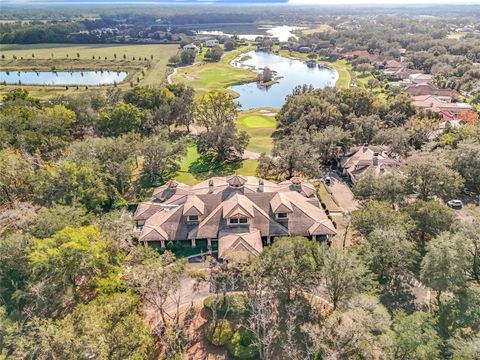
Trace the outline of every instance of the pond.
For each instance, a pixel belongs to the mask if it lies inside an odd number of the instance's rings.
[[[228,87],[240,95],[236,100],[240,103],[241,107],[245,110],[262,107],[267,107],[280,108],[284,104],[286,96],[291,94],[293,89],[297,86],[306,84],[318,88],[334,87],[339,75],[336,70],[321,66],[309,67],[304,61],[289,59],[275,54],[264,52],[252,51],[244,54],[232,61],[232,65],[240,67],[250,68],[260,72],[263,68],[268,66],[274,72],[278,82],[268,87],[260,86],[255,82]]]
[[[0,83],[31,85],[60,85],[64,86],[69,85],[88,85],[92,86],[105,85],[122,82],[128,74],[127,72],[107,71],[37,71],[0,71]]]
[[[260,36],[273,37],[278,38],[278,40],[282,42],[286,42],[290,37],[299,38],[292,31],[304,29],[303,27],[289,26],[285,25],[279,26],[264,25],[260,25],[250,33],[245,33],[239,29],[232,28],[229,32],[227,29],[219,30],[205,30],[197,32],[202,35],[225,36],[230,36],[237,35],[241,39],[253,41]],[[248,30],[252,30],[250,27]]]

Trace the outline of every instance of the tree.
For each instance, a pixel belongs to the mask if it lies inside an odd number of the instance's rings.
[[[438,161],[438,159],[432,156],[424,156],[409,159],[406,166],[405,171],[407,181],[407,185],[410,191],[417,195],[422,200],[426,200],[438,197],[444,200],[449,200],[458,195],[464,183],[464,181],[460,174]]]
[[[262,72],[261,76],[260,77],[260,82],[263,83],[268,83],[272,81],[273,79],[273,74],[272,70],[268,67],[265,67]]]
[[[13,208],[17,201],[25,201],[31,199],[33,192],[33,182],[34,170],[32,165],[20,155],[12,151],[6,150],[0,150],[0,206],[6,206]]]
[[[452,210],[445,205],[433,200],[428,201],[418,200],[408,205],[405,210],[413,221],[415,234],[419,241],[422,251],[425,246],[425,242],[437,236],[441,233],[450,230],[455,225],[456,219]]]
[[[314,356],[323,359],[373,359],[381,356],[384,345],[384,338],[388,331],[389,319],[388,311],[379,303],[378,299],[371,296],[360,295],[354,298],[349,302],[344,310],[337,309],[325,317],[321,325],[311,324],[306,324],[303,328],[308,335],[310,342],[310,352],[313,352]]]
[[[333,126],[329,126],[317,132],[312,135],[312,144],[315,149],[318,153],[319,159],[324,164],[329,164],[338,157],[338,153],[346,151],[349,146],[351,142],[351,134],[339,127]]]
[[[372,272],[376,274],[380,283],[387,284],[397,283],[400,276],[408,276],[411,274],[419,255],[416,249],[415,244],[408,240],[405,229],[385,228],[380,228],[371,232],[363,245],[362,253]]]
[[[211,48],[207,50],[207,51],[205,54],[205,58],[210,60],[216,62],[220,61],[221,57],[223,56],[224,52],[220,46],[215,46]]]
[[[376,229],[395,228],[402,228],[409,232],[412,228],[413,225],[411,219],[404,213],[394,210],[387,202],[369,201],[363,209],[357,210],[352,213],[352,223],[357,230],[363,235],[366,236]]]
[[[236,128],[235,123],[238,112],[238,104],[234,102],[229,94],[222,92],[214,91],[205,95],[197,104],[195,115],[200,124],[207,129],[199,135],[197,144],[199,152],[204,155],[213,157],[218,162],[230,161],[240,159],[248,143],[249,138],[246,132],[238,132]]]
[[[274,142],[274,148],[272,153],[274,160],[277,164],[276,171],[279,177],[282,176],[289,178],[293,177],[296,174],[301,174],[306,176],[315,177],[319,175],[320,171],[320,162],[319,155],[314,147],[309,142],[305,141],[304,137],[299,134],[292,134]]]
[[[113,200],[113,197],[117,194],[109,194],[102,175],[96,170],[90,166],[86,165],[78,165],[74,163],[64,161],[53,168],[40,171],[36,197],[41,204],[49,205],[55,203],[71,206],[78,204],[82,205],[89,211],[98,212],[104,207],[108,205],[109,200]]]
[[[57,358],[71,359],[76,358],[105,358],[118,360],[125,359],[145,359],[151,357],[154,342],[147,328],[144,324],[139,309],[140,305],[137,297],[128,293],[118,294],[98,298],[87,304],[81,304],[63,319],[57,320],[35,318],[23,324],[13,328],[5,341],[6,354],[13,358],[24,359],[31,357],[41,360]]]
[[[193,88],[182,83],[180,84],[168,84],[167,89],[175,96],[172,98],[170,98],[170,116],[175,119],[174,122],[175,126],[186,126],[189,133],[190,131],[190,125],[193,121],[195,109],[195,104],[194,100],[195,96],[195,92]]]
[[[354,252],[338,249],[334,247],[328,247],[324,246],[322,250],[321,265],[321,275],[322,281],[329,299],[331,301],[334,310],[341,305],[345,304],[349,300],[355,295],[365,290],[372,290],[373,285],[371,275],[366,267]]]
[[[398,311],[394,317],[392,327],[393,331],[388,335],[391,340],[391,344],[388,348],[388,352],[392,359],[416,359],[421,360],[440,359],[440,348],[442,340],[435,330],[434,324],[434,320],[430,314],[418,311],[408,316],[404,311]]]
[[[196,54],[194,50],[182,50],[180,54],[180,63],[183,65],[190,65],[194,63],[195,61]]]
[[[106,250],[107,246],[106,241],[100,238],[98,229],[95,225],[77,228],[67,227],[46,239],[35,239],[28,257],[32,272],[30,284],[25,296],[34,306],[36,316],[61,314],[78,302],[94,289],[96,279],[106,275],[113,270],[114,263],[110,263],[109,255]],[[121,261],[119,257],[116,261]]]
[[[88,225],[91,219],[84,208],[54,204],[50,208],[43,207],[39,210],[37,215],[31,222],[28,229],[31,235],[38,238],[47,238],[53,236],[53,235],[66,227],[79,227]]]
[[[174,260],[170,253],[166,253],[161,256],[152,256],[133,267],[129,276],[130,280],[131,286],[138,291],[145,303],[149,304],[154,310],[154,317],[153,321],[155,334],[158,338],[162,347],[163,356],[166,358],[176,358],[182,355],[188,340],[188,336],[186,331],[188,324],[188,316],[182,316],[179,309],[185,300],[185,293],[180,290],[181,283],[187,279],[185,269],[186,261],[182,260]]]
[[[361,199],[369,199],[379,201],[384,201],[389,202],[392,206],[403,203],[407,195],[405,177],[399,173],[395,172],[380,174],[376,174],[375,171],[368,171],[354,184],[353,191],[356,196]]]
[[[385,127],[384,122],[380,119],[378,115],[372,115],[370,116],[363,116],[354,118],[348,126],[348,127],[351,132],[356,144],[372,143],[374,138],[375,138],[381,129]]]
[[[131,132],[139,132],[142,121],[142,111],[132,104],[127,104],[122,102],[116,103],[118,104],[108,106],[101,111],[99,120],[97,126],[99,133],[105,136],[114,136],[114,137]]]
[[[136,151],[134,147],[134,142],[138,140],[125,135],[117,138],[89,138],[81,142],[73,143],[68,150],[67,160],[74,162],[79,165],[91,166],[97,169],[100,174],[109,174],[106,177],[108,184],[114,186],[117,191],[122,195],[128,189],[135,164]]]
[[[461,142],[454,154],[454,159],[452,163],[453,168],[460,173],[465,180],[465,186],[469,189],[474,192],[480,197],[480,146],[478,142],[471,141],[467,142]]]
[[[29,249],[32,243],[31,236],[17,232],[0,238],[0,296],[5,311],[14,315],[19,315],[25,301],[18,296],[26,290],[31,271],[28,258]]]
[[[144,158],[143,169],[143,175],[145,180],[150,183],[161,183],[173,177],[180,168],[180,162],[186,151],[185,145],[181,142],[175,141],[177,142],[170,141],[165,134],[160,133],[159,135],[153,136],[145,140],[143,145],[142,154]]]
[[[464,287],[467,279],[468,260],[467,249],[467,245],[461,235],[455,235],[444,232],[427,245],[427,252],[421,263],[421,276],[422,282],[436,292],[436,297],[437,305],[441,306],[442,302],[441,295],[448,291],[454,291]]]
[[[317,267],[317,262],[318,244],[301,237],[281,237],[276,239],[272,246],[265,249],[255,261],[253,265],[253,271],[258,272],[264,276],[269,288],[281,302],[285,303],[290,302],[312,287]]]
[[[227,51],[231,51],[235,49],[237,45],[235,41],[231,39],[227,39],[224,43],[224,50]]]

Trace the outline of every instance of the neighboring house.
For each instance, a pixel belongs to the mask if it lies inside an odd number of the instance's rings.
[[[381,71],[384,76],[389,80],[404,80],[409,79],[409,77],[413,74],[417,72],[417,70],[414,70],[403,67],[399,67],[401,68],[391,68],[385,69]]]
[[[419,96],[412,96],[412,104],[416,107],[423,110],[428,110],[436,112],[447,111],[454,115],[463,112],[468,111],[472,111],[473,107],[468,103],[454,102],[445,101],[448,99],[442,99],[441,97],[429,95],[423,95]]]
[[[197,55],[200,54],[201,51],[199,47],[196,45],[192,43],[191,44],[185,45],[183,48],[183,50],[191,50],[195,51],[195,52]]]
[[[209,40],[205,40],[205,45],[207,48],[211,48],[219,45],[219,41],[216,39],[207,39]]]
[[[450,101],[453,99],[457,99],[459,94],[455,91],[450,89],[444,89],[440,88],[433,84],[428,82],[421,82],[423,83],[418,83],[410,85],[405,88],[405,91],[413,97],[418,96],[422,96],[427,95],[439,97],[445,100]]]
[[[316,194],[315,187],[310,183],[299,178],[294,178],[277,184],[257,177],[233,175],[228,177],[215,177],[193,186],[188,186],[171,180],[155,190],[152,197],[138,206],[134,218],[140,231],[139,242],[156,247],[165,247],[167,242],[180,242],[187,246],[208,245],[218,249],[220,258],[231,252],[246,252],[252,255],[258,255],[266,245],[270,244],[276,236],[303,236],[310,239],[327,241],[330,236],[337,234],[335,227],[321,206]]]
[[[348,177],[350,181],[354,184],[368,171],[373,171],[378,174],[382,174],[397,170],[400,165],[399,161],[390,157],[387,151],[387,148],[382,146],[370,146],[367,144],[362,145],[364,146],[351,148],[344,156],[342,156],[339,162],[338,171],[344,176]]]
[[[412,83],[417,84],[424,83],[428,83],[432,81],[433,77],[432,75],[420,73],[415,73],[417,74],[411,74],[409,77],[409,79]]]

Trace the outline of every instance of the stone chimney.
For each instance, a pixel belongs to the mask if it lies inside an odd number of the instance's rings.
[[[372,162],[374,166],[377,166],[379,162],[379,153],[377,152],[376,151],[373,155]]]
[[[213,179],[210,179],[208,183],[208,193],[213,193],[214,189],[214,183]]]
[[[258,186],[258,191],[260,192],[264,192],[264,180],[260,178],[259,177]]]

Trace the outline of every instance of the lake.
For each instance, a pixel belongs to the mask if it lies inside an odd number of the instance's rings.
[[[0,83],[30,85],[60,85],[64,86],[69,85],[77,85],[92,86],[105,85],[122,82],[128,74],[127,72],[105,71],[55,71],[18,71],[0,71]]]
[[[286,42],[290,37],[299,38],[292,31],[304,29],[303,27],[289,26],[285,25],[279,26],[261,25],[256,28],[255,34],[249,33],[245,34],[240,31],[235,31],[235,28],[230,34],[226,29],[222,30],[205,30],[197,32],[202,35],[225,36],[230,36],[237,35],[241,39],[253,41],[260,36],[273,37],[278,38],[278,40],[282,42]]]
[[[334,87],[339,75],[336,70],[325,67],[309,67],[302,61],[290,59],[272,53],[251,51],[240,56],[232,61],[233,66],[249,68],[261,72],[263,68],[267,66],[276,73],[279,78],[278,82],[269,87],[259,86],[256,82],[232,86],[228,88],[239,94],[237,100],[244,110],[262,107],[268,107],[279,108],[283,106],[286,96],[291,94],[293,90],[296,86],[306,84],[318,88]]]

